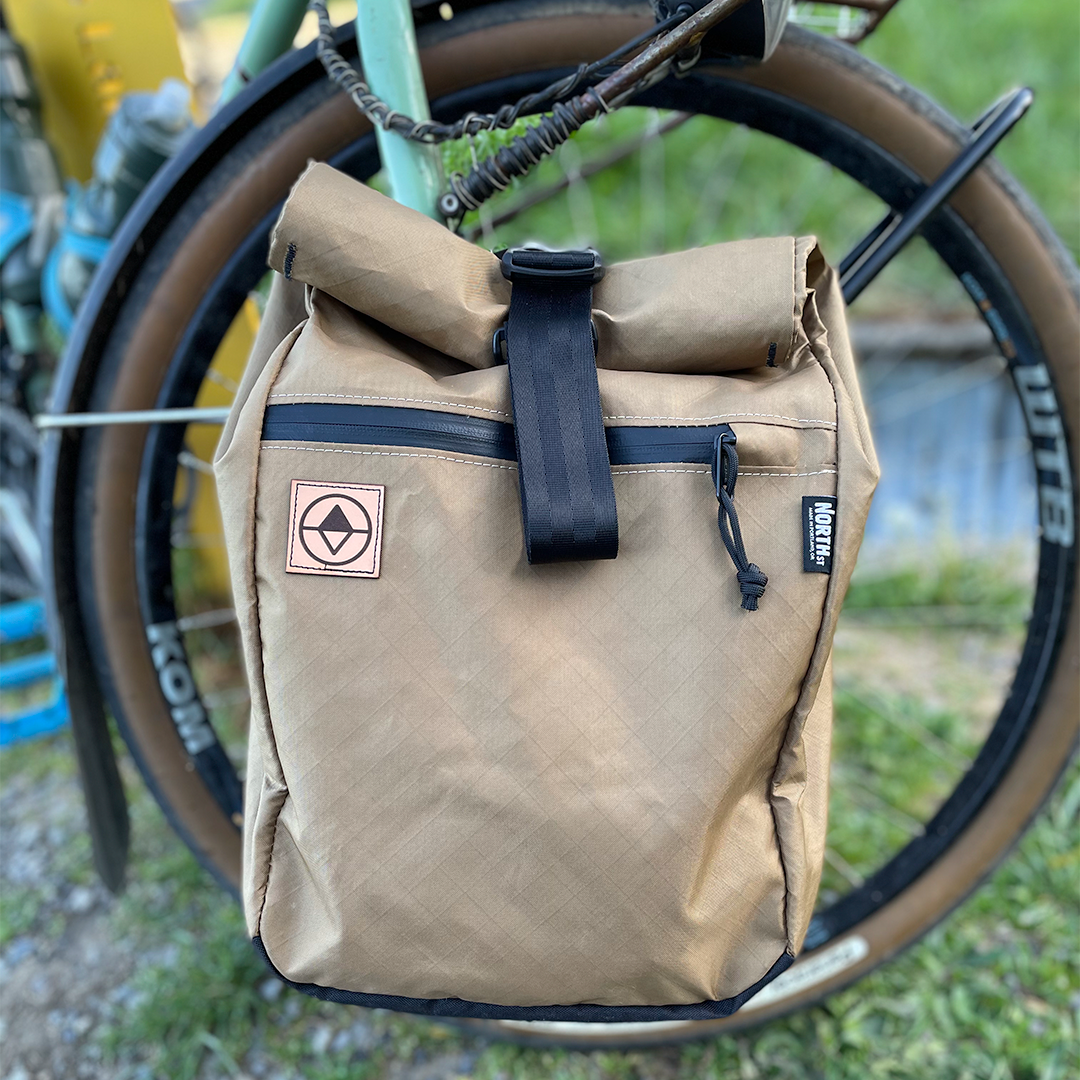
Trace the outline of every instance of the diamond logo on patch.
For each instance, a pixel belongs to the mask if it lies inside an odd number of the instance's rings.
[[[379,485],[339,484],[293,480],[291,488],[290,527],[286,571],[293,573],[347,576],[379,577],[380,568],[383,516],[384,487]]]

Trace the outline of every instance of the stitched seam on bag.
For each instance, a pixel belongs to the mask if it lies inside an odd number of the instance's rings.
[[[617,465],[612,467],[616,475],[646,474],[653,473],[673,473],[696,474],[706,474],[711,472],[710,468],[692,469],[680,469],[676,468],[668,469],[662,469],[658,468],[650,469],[640,469],[628,468]]]
[[[757,472],[753,471],[753,467],[745,467],[739,469],[739,474],[744,477],[760,476],[771,477],[802,477],[829,474],[835,474],[838,470],[834,467],[813,471],[797,473]]]
[[[794,355],[799,325],[801,324],[801,311],[795,309],[798,299],[798,241],[794,235],[791,239],[792,251],[792,279],[793,303],[791,335],[784,363],[788,362]],[[804,277],[808,275],[804,267]]]
[[[773,789],[773,780],[779,766],[791,721],[790,717],[768,782],[766,795],[772,823],[774,839],[784,884],[783,913],[785,944],[785,951],[789,950],[792,937],[789,897],[791,896],[791,884],[788,871],[788,863],[784,856],[784,848]]]
[[[263,661],[259,675],[263,688],[262,695],[266,702],[268,725],[274,753],[282,776],[283,796],[271,827],[270,848],[262,884],[262,896],[255,922],[256,930],[261,933],[263,916],[266,906],[273,855],[276,845],[277,829],[283,807],[289,795],[289,791],[273,727],[269,696],[266,690],[265,663],[261,617],[261,601],[258,585],[258,573],[256,564],[258,523],[256,509],[258,502],[260,473],[260,457],[257,453],[254,458],[254,475],[252,487],[252,548],[250,556],[250,571],[252,575],[256,626],[259,634],[259,652]],[[283,367],[299,336],[295,328],[293,341],[280,359],[270,384],[270,389],[280,376]],[[263,400],[262,412],[265,416],[266,403],[270,396],[269,391]]]
[[[263,930],[262,921],[267,903],[273,859],[276,848],[276,842],[278,826],[285,803],[291,795],[287,787],[286,787],[271,828],[271,840],[265,875],[262,890],[262,900],[256,918],[256,930],[261,935]]]
[[[261,450],[279,450],[345,454],[363,456],[380,456],[410,458],[426,458],[483,467],[516,471],[517,466],[433,454],[378,451],[363,451],[343,449],[294,446],[275,444],[262,444]],[[744,467],[740,473],[745,477],[803,477],[837,473],[835,468],[796,473],[759,472],[753,471],[753,467]],[[616,465],[612,467],[620,475],[662,473],[676,473],[705,474],[711,472],[709,468],[695,469],[634,469]]]
[[[409,458],[427,458],[487,468],[517,470],[517,466],[483,461],[478,461],[435,454],[391,452],[385,451],[364,451],[330,448],[291,446],[272,444],[262,444],[261,450],[282,450],[306,452],[333,453],[363,456],[379,456]]]
[[[383,395],[361,395],[326,393],[282,393],[270,395],[269,400],[300,398],[318,398],[373,401],[395,401],[415,404],[438,405],[483,412],[511,418],[512,414],[504,411],[460,402],[453,402],[431,399],[424,399]]]
[[[756,472],[740,467],[739,474],[743,477],[777,477],[781,478],[794,477],[803,477],[837,473],[836,468],[829,468],[815,471],[795,473]],[[616,471],[616,475],[622,475],[652,473],[680,473],[707,474],[711,473],[711,468],[691,469],[631,469],[616,465],[611,467]]]
[[[777,816],[775,797],[776,777],[795,716],[806,690],[806,680],[818,657],[822,644],[821,637],[830,596],[836,579],[830,572],[822,604],[817,632],[814,644],[795,704],[788,716],[788,721],[770,775],[768,800],[772,815],[774,831],[785,885],[784,905],[784,931],[790,945],[793,929],[793,916],[791,904],[794,897],[789,885],[789,862],[784,853],[784,844]],[[840,407],[837,386],[806,333],[806,343],[812,359],[825,379],[831,392],[836,421],[831,424],[837,431],[837,467],[831,471],[838,475],[839,451],[839,427]],[[805,316],[806,304],[814,303],[816,311],[815,291],[810,289],[807,268],[806,295],[801,321]],[[804,732],[806,722],[813,707],[813,702],[808,705],[803,721]],[[839,496],[839,483],[837,478],[835,495]],[[793,327],[793,345],[797,327]],[[805,779],[801,791],[807,790]],[[833,647],[830,640],[829,651]]]
[[[745,412],[731,412],[701,417],[617,415],[605,415],[604,420],[660,420],[683,421],[689,425],[705,421],[721,420],[731,418],[758,417],[768,419],[777,419],[797,423],[818,425],[833,428],[837,427],[836,422],[819,419],[794,418],[777,414],[768,414]]]
[[[477,413],[489,413],[493,416],[513,416],[498,408],[486,408],[482,405],[470,405],[463,402],[445,402],[425,397],[394,397],[388,394],[271,394],[268,401],[283,401],[288,397],[332,397],[336,400],[360,402],[407,402],[414,405],[445,405],[449,408],[471,409]],[[689,425],[705,420],[723,420],[729,417],[758,417],[768,420],[787,420],[793,423],[815,423],[827,428],[836,428],[836,423],[831,420],[811,420],[794,416],[781,416],[776,413],[719,413],[714,416],[625,416],[619,415],[605,416],[604,420],[681,420]]]

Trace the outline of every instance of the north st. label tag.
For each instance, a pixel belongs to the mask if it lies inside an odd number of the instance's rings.
[[[836,497],[820,496],[803,496],[802,501],[803,541],[803,568],[805,572],[831,573],[833,560],[837,501]]]

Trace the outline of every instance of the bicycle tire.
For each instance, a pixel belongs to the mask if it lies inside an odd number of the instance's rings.
[[[257,240],[308,157],[376,160],[365,124],[346,99],[331,92],[309,50],[284,59],[234,102],[215,131],[157,181],[141,207],[148,224],[100,278],[65,364],[70,406],[103,409],[149,408],[190,392],[169,362],[145,362],[145,357],[173,359],[197,332],[213,336],[196,318],[209,281],[262,257]],[[831,937],[830,948],[860,937],[864,953],[774,1004],[721,1021],[580,1032],[478,1021],[469,1025],[503,1037],[583,1046],[642,1045],[735,1030],[802,1006],[860,976],[914,940],[959,902],[1010,848],[1050,790],[1073,747],[1078,700],[1075,548],[1058,545],[1049,565],[1044,540],[1042,576],[1053,575],[1057,602],[1036,658],[1051,672],[1037,684],[1028,722],[1009,734],[1015,745],[998,749],[1002,769],[961,830],[909,883]],[[137,764],[175,828],[217,878],[235,889],[240,857],[239,833],[192,764],[169,715],[146,644],[146,598],[140,595],[136,508],[140,498],[131,462],[145,459],[149,442],[169,431],[165,428],[113,427],[90,432],[70,451],[78,454],[73,530],[80,614],[103,690]],[[849,48],[793,28],[770,63],[759,67],[703,66],[679,87],[702,92],[709,79],[737,98],[740,89],[758,103],[772,100],[788,119],[774,131],[797,145],[825,121],[841,126],[898,164],[907,188],[892,193],[900,206],[945,165],[965,137],[965,129],[922,96]],[[621,4],[516,0],[464,12],[452,21],[419,27],[421,54],[436,113],[453,116],[516,96],[543,74],[601,54],[638,31],[647,15]],[[1010,328],[1026,335],[1053,375],[1060,414],[1068,428],[1080,399],[1080,375],[1075,356],[1080,300],[1075,267],[1031,203],[1004,171],[991,162],[965,184],[950,203],[950,228],[970,235],[996,276],[984,282]],[[671,79],[650,91],[651,99],[672,108],[670,102]],[[1076,470],[1076,443],[1069,441],[1070,465]]]

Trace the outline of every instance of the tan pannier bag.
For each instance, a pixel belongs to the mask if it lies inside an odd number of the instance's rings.
[[[244,827],[243,903],[254,944],[282,978],[321,998],[436,1015],[582,1021],[705,1019],[728,1015],[788,966],[800,949],[815,902],[825,843],[831,716],[830,647],[878,472],[849,345],[838,281],[811,238],[741,241],[610,266],[602,280],[567,292],[591,307],[597,352],[582,375],[600,386],[595,425],[611,462],[591,475],[599,506],[608,482],[617,508],[617,555],[550,562],[526,557],[522,502],[533,484],[528,529],[538,535],[546,498],[557,518],[556,482],[524,461],[553,453],[548,435],[528,446],[525,378],[514,359],[531,353],[538,372],[559,349],[558,318],[537,322],[525,278],[505,279],[500,258],[324,165],[311,165],[291,194],[273,236],[269,263],[280,273],[215,462],[252,704]],[[532,328],[527,342],[509,313],[517,289]],[[572,488],[581,455],[561,445]],[[555,407],[546,398],[538,391],[541,430]],[[508,344],[514,386],[495,353]]]

